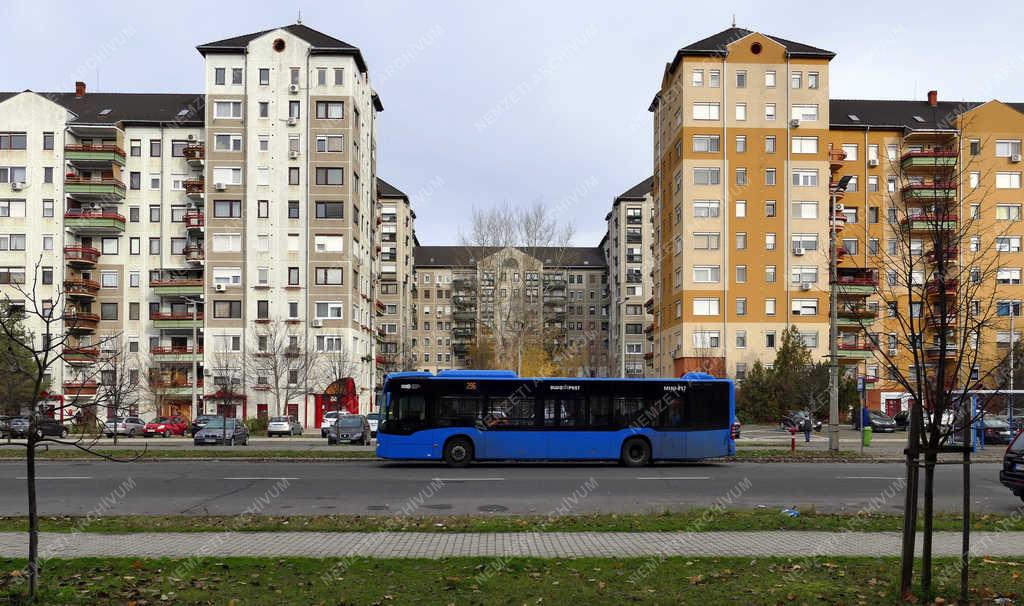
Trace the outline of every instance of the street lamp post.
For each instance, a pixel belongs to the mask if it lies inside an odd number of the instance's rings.
[[[837,284],[838,280],[836,219],[839,194],[843,193],[851,180],[852,176],[843,176],[834,187],[830,188],[830,197],[831,207],[829,213],[829,236],[830,244],[829,267],[830,295],[829,301],[830,313],[830,382],[829,405],[829,425],[828,429],[829,445],[829,450],[833,452],[839,452],[839,406],[838,389],[839,385],[838,366],[838,317]]]

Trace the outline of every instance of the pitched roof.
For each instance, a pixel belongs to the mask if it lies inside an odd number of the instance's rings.
[[[154,122],[173,123],[183,126],[202,126],[205,119],[204,111],[205,103],[204,94],[153,93],[88,93],[81,97],[76,97],[74,92],[40,92],[35,93],[64,107],[75,114],[76,118],[72,123],[87,124],[145,123]],[[20,93],[16,92],[0,92],[0,103]]]
[[[390,184],[378,176],[377,179],[377,187],[378,197],[391,198],[397,198],[408,199],[407,195]]]
[[[631,188],[616,197],[616,200],[625,199],[642,199],[652,192],[653,188],[654,177],[652,176],[645,179]]]
[[[979,102],[963,102],[941,101],[933,108],[925,101],[895,100],[870,100],[832,99],[830,103],[830,127],[860,129],[870,126],[874,128],[943,129],[956,128],[955,117],[983,104]],[[1020,112],[1021,104],[1009,104]]]
[[[311,52],[315,54],[323,54],[332,53],[353,55],[361,71],[366,71],[366,65],[358,48],[348,43],[313,29],[303,24],[293,24],[202,44],[196,47],[201,54],[212,53],[233,53],[240,52],[246,48],[250,42],[270,32],[282,29],[300,38],[312,46]]]
[[[417,246],[414,250],[414,266],[419,267],[472,267],[477,260],[484,258],[498,251],[501,247],[437,246]],[[546,263],[557,261],[556,267],[579,268],[603,268],[607,266],[602,249],[598,247],[542,247],[534,249],[519,247],[521,251],[537,258]]]
[[[726,56],[728,45],[755,32],[744,28],[732,27],[718,33],[683,47],[679,49],[670,67],[670,71],[676,67],[681,56]],[[792,41],[767,34],[762,34],[782,45],[790,56],[799,57],[832,59],[836,56],[834,52],[826,50],[802,43]]]

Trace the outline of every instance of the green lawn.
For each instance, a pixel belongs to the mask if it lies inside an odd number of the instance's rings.
[[[234,606],[253,604],[525,604],[821,604],[896,604],[897,559],[859,558],[786,559],[716,558],[622,559],[595,558],[564,560],[461,558],[440,560],[308,559],[221,558],[197,560],[89,559],[46,561],[41,589],[42,604],[230,604]],[[1004,562],[978,562],[972,566],[973,598],[980,600],[1004,594],[1017,599],[1022,590],[1019,568]],[[22,560],[0,559],[0,598],[15,603],[23,591]],[[949,597],[957,593],[958,574],[937,582],[937,595]],[[948,560],[937,560],[936,570],[953,563]]]
[[[700,510],[654,514],[597,514],[562,516],[551,518],[540,516],[472,516],[400,517],[349,515],[319,516],[104,516],[89,520],[73,517],[42,517],[39,524],[44,532],[132,533],[137,532],[214,532],[229,529],[245,531],[351,531],[478,532],[575,532],[588,531],[611,532],[638,531],[817,530],[871,532],[901,530],[902,518],[898,515],[846,515],[804,511],[798,518],[791,518],[774,509],[734,510],[719,512]],[[993,515],[975,515],[971,527],[976,530],[1024,531],[1024,518]],[[935,530],[959,531],[961,522],[956,514],[936,514]],[[27,531],[27,518],[21,517],[0,517],[0,531]]]

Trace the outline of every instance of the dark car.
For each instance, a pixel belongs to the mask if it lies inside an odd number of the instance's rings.
[[[343,442],[354,444],[368,445],[370,441],[370,426],[369,422],[364,415],[350,415],[339,416],[333,427],[330,428],[327,435],[328,444],[339,444]]]
[[[868,420],[868,426],[875,432],[895,432],[897,428],[897,423],[890,417],[876,410],[867,410]],[[859,430],[861,425],[859,416],[855,421],[854,428]]]
[[[787,431],[794,429],[798,431],[802,431],[802,423],[805,418],[810,418],[813,427],[815,431],[821,431],[822,427],[822,421],[816,421],[808,411],[790,411],[780,420],[780,428]]]
[[[67,437],[69,431],[67,427],[55,420],[47,417],[36,418],[35,434],[38,439],[47,436],[54,437]],[[24,438],[28,437],[31,423],[27,417],[12,417],[6,422],[4,431],[8,437],[17,438]]]
[[[200,415],[193,419],[190,426],[189,433],[194,437],[199,431],[203,429],[210,420],[210,419],[215,417],[205,415]]]
[[[249,434],[246,425],[239,420],[231,418],[212,417],[204,427],[193,436],[195,446],[206,445],[222,445],[235,446],[236,444],[244,446],[248,445]]]
[[[1018,432],[1015,438],[1008,447],[1004,456],[1003,468],[1000,472],[1000,482],[1011,490],[1013,494],[1019,497],[1024,501],[1024,436],[1024,432]]]
[[[4,415],[0,415],[0,439],[6,438],[9,426],[10,420],[12,417]]]
[[[999,444],[1009,444],[1014,434],[1012,433],[1008,423],[1005,418],[987,416],[983,419],[978,421],[984,433],[984,439],[986,443]]]

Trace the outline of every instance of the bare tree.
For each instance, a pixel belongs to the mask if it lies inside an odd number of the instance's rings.
[[[305,395],[310,390],[310,379],[315,379],[315,371],[318,365],[317,352],[307,346],[306,340],[300,325],[276,318],[255,325],[250,332],[249,341],[251,347],[255,345],[254,351],[243,368],[245,382],[250,386],[268,391],[274,399],[274,416],[284,415],[287,404],[294,399]]]
[[[884,277],[869,267],[857,267],[856,260],[840,247],[837,286],[840,295],[839,316],[853,322],[855,328],[843,331],[839,345],[840,353],[870,350],[880,366],[882,386],[905,393],[910,412],[907,455],[907,485],[901,589],[907,595],[912,585],[918,496],[918,471],[922,457],[924,466],[921,592],[928,597],[932,590],[932,541],[935,467],[941,452],[961,452],[966,471],[971,451],[953,444],[961,433],[965,439],[976,417],[971,390],[987,385],[997,388],[998,357],[985,342],[999,326],[996,284],[1008,279],[1000,272],[998,248],[1005,229],[983,217],[996,215],[995,206],[984,187],[968,187],[970,173],[978,171],[963,148],[962,134],[970,125],[961,123],[960,130],[936,131],[917,135],[913,143],[901,138],[888,170],[896,181],[889,187],[886,247],[879,247],[876,267],[884,268]],[[872,326],[875,316],[861,299],[851,296],[857,289],[877,283],[887,335],[880,335]],[[970,513],[965,499],[965,534]],[[838,215],[839,227],[845,219]]]
[[[89,413],[83,416],[93,419],[100,425],[103,421],[96,413],[98,407],[104,409],[110,417],[126,416],[138,411],[143,382],[141,378],[140,359],[137,352],[131,352],[128,342],[111,339],[107,342],[111,349],[102,353],[97,365],[100,379],[97,391],[97,398],[89,407]],[[117,444],[118,435],[116,430],[113,434],[114,445]]]
[[[2,445],[25,448],[29,527],[28,588],[30,601],[37,595],[40,574],[39,557],[39,518],[36,484],[36,450],[50,443],[67,445],[108,460],[134,460],[142,456],[144,451],[128,459],[117,459],[94,450],[99,435],[91,438],[84,434],[70,437],[65,427],[58,436],[46,436],[47,418],[70,418],[81,412],[85,401],[94,409],[105,404],[105,396],[99,389],[97,378],[100,372],[99,353],[107,343],[115,341],[119,336],[107,336],[91,342],[88,335],[95,331],[96,317],[88,314],[69,301],[67,292],[60,286],[52,285],[50,298],[42,298],[41,259],[34,266],[30,281],[17,280],[7,286],[0,304],[0,332],[9,350],[12,365],[4,370],[12,379],[29,384],[32,389],[26,403],[28,423],[25,443],[7,442]],[[56,370],[64,368],[63,397],[55,398],[47,395],[44,388]]]

